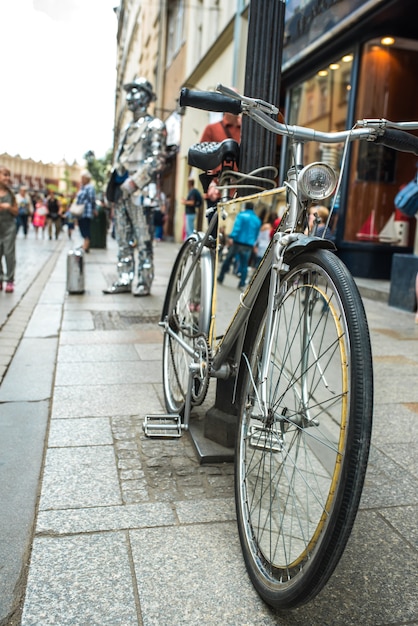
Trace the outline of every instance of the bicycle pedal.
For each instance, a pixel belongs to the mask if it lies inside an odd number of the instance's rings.
[[[253,449],[257,449],[263,452],[280,453],[283,451],[283,443],[276,433],[270,430],[266,430],[264,427],[250,426],[249,433],[249,446]]]
[[[178,438],[182,436],[184,428],[182,423],[181,416],[176,414],[156,414],[154,415],[149,415],[145,416],[143,424],[143,431],[147,437],[164,438]]]

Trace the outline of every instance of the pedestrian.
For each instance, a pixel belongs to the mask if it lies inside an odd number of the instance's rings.
[[[16,259],[15,249],[16,233],[16,218],[18,214],[18,208],[16,199],[11,189],[11,173],[9,169],[4,166],[0,165],[0,292],[3,288],[3,281],[6,281],[5,293],[12,293],[14,290],[14,279]],[[5,266],[2,262],[4,257]]]
[[[194,179],[191,175],[188,180],[188,192],[187,197],[182,199],[182,203],[185,207],[185,234],[186,238],[190,236],[193,233],[195,225],[196,213],[202,205],[203,201],[202,196],[199,191],[195,187],[195,183]]]
[[[154,235],[155,241],[159,242],[163,240],[163,230],[164,222],[166,215],[166,204],[167,202],[165,193],[161,190],[158,194],[158,203],[154,208],[153,215],[154,231]]]
[[[228,138],[231,138],[240,143],[241,139],[241,115],[235,115],[231,113],[224,113],[221,121],[208,124],[205,128],[200,139],[200,142],[220,142]]]
[[[207,204],[206,215],[209,224],[212,219],[216,213],[218,203],[221,197],[221,194],[218,186],[219,182],[217,176],[210,181],[207,191],[204,195]]]
[[[135,296],[150,296],[154,275],[153,252],[153,209],[159,202],[156,183],[165,166],[167,130],[164,123],[147,112],[148,106],[157,99],[152,85],[145,77],[137,77],[131,82],[124,85],[127,106],[134,117],[122,134],[122,140],[117,150],[115,163],[106,193],[107,200],[112,203],[115,222],[115,235],[118,245],[117,280],[102,292],[108,294],[130,292]],[[134,252],[136,248],[138,256],[135,279],[135,263]]]
[[[214,142],[219,143],[229,138],[235,140],[239,145],[241,141],[241,115],[236,115],[229,113],[224,113],[220,121],[208,124],[204,129],[200,139],[200,143],[207,142]],[[216,180],[216,184],[218,184],[217,176],[220,174],[221,166],[201,175],[200,177],[207,202],[207,210],[209,222],[215,213],[210,210],[213,206],[208,195],[211,183],[211,180]],[[238,169],[237,164],[234,164],[234,170]],[[230,190],[231,198],[234,192]],[[213,188],[211,193],[214,194]]]
[[[244,209],[237,216],[234,223],[233,229],[229,237],[229,249],[226,257],[222,264],[220,273],[217,279],[219,283],[223,283],[224,277],[229,270],[232,263],[237,256],[239,260],[240,279],[238,286],[239,290],[245,287],[248,270],[248,266],[249,260],[258,236],[261,225],[261,220],[254,212],[254,205],[250,202],[246,202]]]
[[[91,182],[91,175],[88,170],[84,170],[81,174],[81,186],[76,198],[76,204],[84,204],[84,209],[82,215],[77,218],[79,229],[83,239],[83,243],[81,248],[85,253],[89,253],[90,249],[91,233],[91,220],[97,215],[95,190],[93,185]]]
[[[306,232],[315,236],[323,238],[332,239],[333,237],[330,229],[327,224],[329,219],[329,209],[324,206],[315,205],[310,207],[308,215],[308,226]]]
[[[35,238],[38,239],[38,232],[40,228],[42,232],[42,239],[44,238],[44,234],[46,223],[46,217],[48,212],[45,200],[43,196],[39,195],[35,202],[35,210],[33,216],[32,221],[35,231]]]
[[[54,228],[55,239],[58,239],[60,234],[62,225],[61,210],[60,204],[53,190],[50,190],[48,194],[46,203],[47,207],[47,223],[48,235],[50,240],[52,239],[53,229]]]
[[[33,214],[33,205],[32,200],[25,186],[21,186],[18,193],[16,195],[16,200],[18,207],[18,215],[16,219],[16,228],[17,234],[21,226],[22,227],[25,239],[27,237],[29,220]]]
[[[68,209],[64,215],[65,224],[67,227],[67,235],[69,240],[71,240],[75,228],[75,224],[76,220],[69,210]]]
[[[264,255],[271,240],[271,234],[272,226],[274,222],[277,218],[276,212],[270,213],[265,209],[260,216],[261,222],[262,222],[255,245],[255,267],[258,267]]]

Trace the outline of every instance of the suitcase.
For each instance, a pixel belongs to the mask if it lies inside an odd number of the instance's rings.
[[[69,250],[67,257],[67,290],[69,294],[80,294],[84,293],[85,287],[84,260],[84,253],[80,248],[75,250]]]

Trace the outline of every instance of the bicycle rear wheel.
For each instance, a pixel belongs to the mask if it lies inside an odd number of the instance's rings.
[[[211,251],[207,248],[201,249],[198,245],[198,236],[193,236],[184,242],[175,262],[168,286],[164,308],[164,314],[168,327],[164,335],[163,346],[163,385],[166,408],[169,413],[183,414],[188,390],[190,364],[194,363],[200,366],[194,375],[192,390],[192,405],[200,404],[205,398],[209,382],[208,371],[208,336],[211,314],[213,275],[213,265]]]
[[[281,291],[273,317],[271,342],[265,351],[267,368],[262,379],[268,284],[267,280],[252,313],[244,349],[244,373],[237,440],[235,476],[237,518],[243,554],[251,580],[261,597],[274,608],[291,608],[311,600],[323,587],[336,566],[348,539],[359,504],[369,451],[373,400],[371,351],[366,317],[361,299],[352,277],[339,259],[326,249],[300,254],[293,262],[281,285]]]

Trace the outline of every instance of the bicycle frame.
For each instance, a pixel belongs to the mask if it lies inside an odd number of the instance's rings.
[[[225,379],[237,374],[247,323],[255,302],[270,271],[271,273],[268,302],[268,314],[272,317],[280,286],[280,271],[286,268],[285,253],[288,248],[298,246],[301,251],[308,246],[315,247],[332,248],[333,244],[323,239],[305,235],[301,232],[295,232],[298,223],[302,223],[301,212],[305,218],[307,202],[302,205],[298,202],[296,166],[292,166],[289,170],[288,180],[286,181],[287,193],[286,210],[281,224],[244,294],[225,332],[219,342],[214,346],[214,322],[216,318],[216,280],[213,285],[212,301],[213,305],[211,327],[208,339],[213,351],[213,357],[210,377]],[[196,254],[182,285],[186,284],[205,248],[209,246],[210,238],[220,220],[221,213],[226,210],[231,204],[242,203],[252,200],[268,197],[276,193],[281,192],[283,188],[276,188],[272,190],[219,203],[217,214],[211,221],[205,234],[196,234]],[[184,345],[179,336],[161,319],[161,325],[193,358],[193,352],[190,346]],[[303,161],[303,143],[296,143],[294,153],[295,159],[300,165]],[[230,359],[235,346],[235,358]],[[183,291],[183,287],[180,287],[178,299]],[[265,345],[269,345],[270,339],[268,337]],[[220,244],[217,239],[216,249]]]

